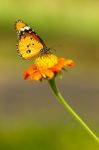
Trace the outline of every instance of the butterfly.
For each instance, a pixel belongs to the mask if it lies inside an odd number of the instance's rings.
[[[19,56],[23,57],[25,59],[29,59],[40,54],[44,54],[48,53],[50,49],[48,48],[47,47],[43,41],[32,28],[23,22],[24,21],[18,20],[15,25],[15,28],[17,32],[18,38],[18,43],[16,45]]]

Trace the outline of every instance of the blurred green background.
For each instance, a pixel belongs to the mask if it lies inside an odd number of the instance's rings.
[[[57,83],[63,95],[74,109],[85,121],[95,133],[99,136],[99,1],[95,0],[53,0],[15,0],[4,0],[0,2],[0,72],[0,149],[3,150],[94,150],[98,150],[99,148],[97,144],[94,140],[64,109],[58,102],[46,82],[41,83],[37,82],[23,81],[23,71],[32,64],[34,60],[25,61],[17,55],[16,48],[17,35],[14,26],[16,20],[21,19],[31,26],[42,38],[45,42],[47,46],[55,49],[55,53],[59,56],[73,59],[76,63],[76,67],[69,69],[68,73],[63,73],[63,80],[57,78]]]

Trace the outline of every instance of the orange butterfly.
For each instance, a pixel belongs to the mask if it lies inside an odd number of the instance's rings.
[[[15,25],[18,36],[18,44],[16,44],[19,55],[23,57],[25,59],[29,59],[40,54],[44,54],[49,52],[50,49],[46,47],[46,46],[41,38],[37,35],[35,31],[33,31],[31,27],[25,24],[23,21],[19,20],[15,23],[17,24]]]

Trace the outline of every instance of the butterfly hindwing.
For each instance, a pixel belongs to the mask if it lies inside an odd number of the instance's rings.
[[[21,21],[17,21],[16,24],[16,28],[18,35],[18,41],[17,48],[19,55],[21,55],[23,58],[28,59],[29,59],[39,54],[43,51],[47,51],[47,48],[41,38],[27,25],[23,22]]]

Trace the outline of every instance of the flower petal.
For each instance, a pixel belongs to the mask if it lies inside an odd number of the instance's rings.
[[[24,79],[27,79],[29,77],[29,73],[26,71],[24,74]]]
[[[71,66],[69,67],[75,66],[75,64],[73,60],[69,59],[67,59],[66,62],[66,66]]]
[[[58,61],[58,63],[53,67],[50,69],[54,72],[60,72],[63,66],[64,67],[66,64],[66,60],[63,58],[59,58]]]
[[[32,80],[39,80],[43,77],[41,75],[38,71],[34,73],[30,76],[31,81]]]
[[[43,78],[46,78],[45,69],[43,68],[39,68],[39,71]]]
[[[51,79],[54,77],[54,74],[52,70],[48,69],[44,71],[46,72],[45,73],[48,78]]]
[[[25,71],[24,75],[24,79],[26,79],[30,76],[36,71],[37,71],[37,68],[35,64],[32,65],[32,66]]]

